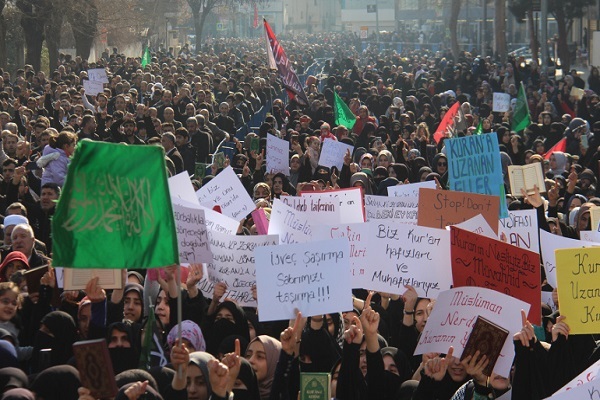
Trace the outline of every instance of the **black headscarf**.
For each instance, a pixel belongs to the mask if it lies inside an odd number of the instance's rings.
[[[308,355],[312,363],[302,363],[301,368],[303,372],[329,372],[336,361],[341,357],[341,353],[337,344],[325,327],[318,330],[311,329],[308,321],[307,326],[302,333],[302,340],[300,346],[300,355]]]
[[[39,365],[40,359],[40,350],[48,348],[52,349],[50,355],[50,366],[65,364],[73,356],[72,345],[77,339],[77,328],[74,319],[68,314],[62,311],[53,311],[44,316],[40,323],[45,326],[52,335],[40,330],[37,331],[34,339],[34,350],[31,364],[34,372],[36,372],[48,366],[48,365],[43,366]]]
[[[16,388],[25,388],[29,385],[29,381],[27,376],[21,369],[12,367],[8,367],[0,369],[0,393],[4,392],[9,389]]]
[[[81,385],[79,373],[74,367],[67,365],[60,365],[48,368],[37,375],[31,386],[31,390],[36,394],[36,398],[42,398],[45,400],[77,400],[79,396],[77,390]]]
[[[20,388],[16,388],[18,389],[11,389],[4,393],[4,394],[1,398],[1,400],[35,400],[35,398],[34,394],[30,391],[26,389]]]
[[[238,377],[246,387],[246,390],[242,389],[233,389],[234,398],[238,400],[260,400],[260,394],[257,380],[256,375],[251,365],[245,358],[241,358],[241,364],[239,373]]]
[[[137,368],[139,359],[139,352],[133,331],[133,325],[128,321],[124,322],[117,322],[109,325],[107,332],[107,342],[110,342],[113,330],[117,330],[126,334],[132,347],[128,348],[119,347],[117,348],[108,348],[113,366],[114,373],[117,374],[127,370]]]
[[[245,338],[249,341],[249,333],[247,320],[242,308],[230,301],[223,301],[218,307],[213,317],[213,322],[211,327],[207,336],[207,352],[216,356],[218,353],[219,346],[222,340],[228,336],[233,335],[239,335]],[[224,318],[216,321],[214,319],[222,308],[226,308],[232,314],[234,321],[230,321]]]

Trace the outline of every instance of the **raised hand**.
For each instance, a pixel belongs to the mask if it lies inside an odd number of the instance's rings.
[[[536,208],[539,207],[544,204],[544,202],[541,196],[540,191],[537,185],[534,185],[534,193],[528,195],[525,190],[521,187],[521,193],[524,197],[524,201],[529,203],[531,205]]]
[[[189,268],[188,269],[188,274],[186,282],[186,286],[188,289],[195,287],[200,280],[202,280],[203,276],[203,271],[202,264],[190,264]]]
[[[454,362],[453,352],[454,348],[451,346],[448,351],[447,355],[443,358],[439,357],[439,356],[428,360],[424,367],[424,373],[429,377],[437,381],[441,381],[444,377],[447,371],[449,365]]]
[[[489,363],[489,359],[484,355],[480,355],[479,349],[475,354],[471,356],[467,356],[461,363],[465,368],[466,372],[471,376],[479,383],[485,384],[487,377],[483,374],[483,370],[486,368]]]
[[[284,330],[280,335],[280,339],[283,351],[285,351],[288,355],[293,356],[299,356],[299,349],[301,341],[301,337],[302,331],[304,327],[306,319],[302,317],[302,312],[297,312],[293,327],[289,327]]]
[[[360,320],[357,316],[353,316],[352,323],[348,329],[344,333],[344,337],[348,344],[353,343],[361,345],[363,336],[363,331],[362,324]]]
[[[229,353],[225,355],[221,361],[227,367],[229,371],[228,375],[227,392],[231,392],[239,373],[241,366],[241,360],[240,355],[241,351],[241,347],[239,339],[235,339],[235,348],[233,353]]]
[[[562,334],[566,338],[568,339],[568,334],[569,336],[570,329],[569,325],[565,322],[566,316],[561,315],[556,319],[556,323],[553,325],[552,330],[552,342],[555,342],[558,338],[558,336]]]
[[[521,310],[522,322],[523,327],[520,331],[513,336],[513,341],[520,341],[524,347],[529,347],[530,342],[531,340],[538,341],[534,333],[533,325],[527,320],[527,315],[524,310]]]
[[[215,359],[208,361],[209,378],[210,384],[212,391],[216,396],[221,397],[226,397],[229,377],[229,372],[228,367],[224,364]]]
[[[178,339],[177,339],[171,350],[170,355],[170,360],[174,370],[177,371],[181,370],[185,375],[189,362],[189,351],[186,346],[182,343],[180,344]]]
[[[149,383],[147,380],[143,382],[138,381],[133,384],[128,388],[126,389],[125,393],[126,397],[130,400],[136,400],[144,394]]]
[[[99,277],[93,277],[86,285],[85,291],[86,295],[91,302],[94,303],[98,302],[102,302],[106,300],[106,293],[99,284]]]

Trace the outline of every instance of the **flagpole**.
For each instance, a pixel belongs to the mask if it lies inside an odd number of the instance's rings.
[[[177,301],[177,319],[178,327],[177,334],[179,346],[183,345],[182,344],[182,303],[181,282],[181,265],[177,265],[177,288],[178,292]],[[181,379],[183,374],[182,367],[180,364],[177,373],[179,378]]]

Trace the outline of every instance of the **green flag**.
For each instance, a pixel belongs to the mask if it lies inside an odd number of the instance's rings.
[[[521,131],[528,127],[531,123],[531,121],[525,91],[523,84],[521,82],[514,109],[512,121],[511,130],[517,132]]]
[[[151,63],[151,54],[148,46],[145,46],[143,52],[141,60],[141,64],[142,68],[144,68]]]
[[[140,146],[87,141],[80,141],[68,169],[67,179],[52,220],[54,265],[75,268],[145,268],[162,267],[179,263],[177,238],[167,179],[164,151],[160,146]]]
[[[482,119],[480,119],[479,123],[475,130],[473,131],[473,135],[479,135],[483,133],[483,130]]]
[[[341,98],[334,90],[335,101],[334,102],[334,110],[335,124],[344,126],[350,130],[352,129],[356,121],[356,117]]]
[[[140,355],[139,366],[140,369],[149,370],[151,367],[150,362],[153,345],[154,327],[156,323],[155,314],[153,305],[151,305],[149,311],[148,317],[145,326],[143,334],[143,338],[142,347]]]

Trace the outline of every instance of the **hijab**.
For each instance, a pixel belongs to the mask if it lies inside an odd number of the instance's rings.
[[[2,397],[1,396],[1,400],[35,400],[35,398],[34,394],[30,391],[26,389],[20,388],[14,388],[16,389],[11,389],[4,393]]]
[[[241,364],[239,373],[237,379],[241,380],[246,387],[246,389],[233,389],[234,398],[238,400],[260,400],[260,394],[258,382],[254,371],[250,363],[246,359],[240,358]]]
[[[27,376],[21,369],[13,367],[0,368],[0,393],[12,388],[25,388],[29,386],[29,381]]]
[[[31,386],[31,391],[35,393],[37,398],[42,398],[45,400],[78,400],[78,389],[81,385],[79,373],[73,366],[67,365],[58,365],[46,369],[37,375]]]
[[[194,352],[189,355],[190,359],[190,365],[192,364],[198,367],[201,371],[205,379],[207,387],[207,392],[210,399],[212,392],[212,390],[209,377],[208,362],[216,358],[210,354],[205,352]]]
[[[185,320],[181,322],[181,336],[189,341],[194,348],[194,351],[206,351],[206,344],[201,328],[194,322],[189,320]],[[174,326],[169,333],[167,337],[167,341],[170,348],[174,345],[178,335],[178,326]]]
[[[214,319],[219,311],[225,308],[232,314],[234,320],[233,322],[224,318],[214,321],[207,337],[207,352],[215,356],[217,355],[219,346],[223,339],[231,335],[240,335],[249,341],[249,334],[248,323],[244,312],[241,307],[230,301],[223,301],[217,308],[213,317]]]
[[[258,341],[263,344],[267,360],[267,376],[263,381],[258,383],[261,399],[268,399],[270,394],[277,364],[281,350],[281,344],[278,340],[266,335],[260,335],[250,342],[250,346],[253,342]]]
[[[567,171],[565,169],[567,161],[567,157],[566,157],[565,153],[559,151],[555,151],[550,155],[555,157],[556,163],[556,168],[554,169],[550,169],[549,173],[553,175],[554,176],[558,175],[562,175],[562,174]]]
[[[46,367],[39,365],[40,359],[40,350],[48,348],[51,348],[50,359],[50,366],[64,364],[73,356],[72,345],[77,339],[77,328],[73,317],[65,312],[61,311],[53,311],[44,316],[40,323],[46,327],[51,334],[38,330],[35,335],[34,339],[32,365],[34,371],[39,371],[41,367]]]
[[[368,195],[372,195],[373,193],[371,184],[369,179],[365,172],[358,172],[354,174],[353,174],[350,179],[350,187],[354,187],[356,182],[361,182],[363,186],[364,194]]]
[[[409,178],[409,172],[408,167],[404,164],[398,163],[394,163],[389,166],[393,169],[396,175],[396,179],[401,182],[404,183],[405,180]]]

